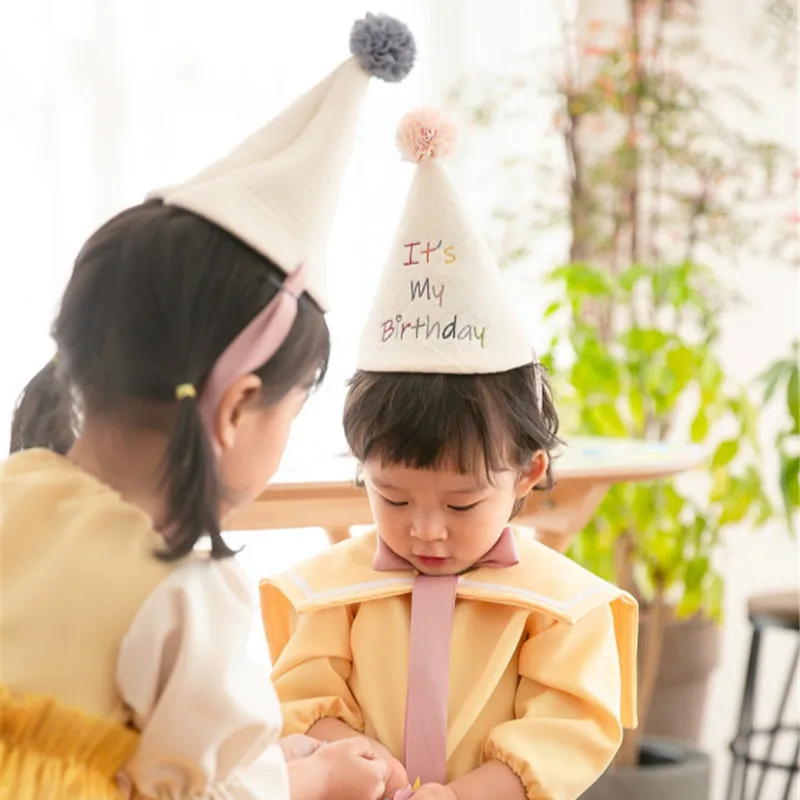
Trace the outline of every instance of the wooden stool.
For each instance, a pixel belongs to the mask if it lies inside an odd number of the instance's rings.
[[[798,761],[800,757],[800,724],[786,724],[783,719],[800,661],[800,600],[797,591],[754,596],[749,603],[749,618],[752,628],[752,637],[737,732],[730,745],[733,760],[728,781],[727,800],[768,800],[762,795],[767,775],[770,770],[781,770],[787,773],[783,800],[789,800],[794,781],[799,770]],[[754,728],[754,702],[762,634],[768,628],[790,630],[798,634],[796,645],[773,725],[767,728]],[[773,753],[777,739],[780,733],[794,733],[794,759],[789,763],[773,760]],[[757,758],[752,755],[751,746],[756,737],[766,737],[766,752],[763,758]],[[748,795],[748,770],[751,765],[761,767],[754,793]]]

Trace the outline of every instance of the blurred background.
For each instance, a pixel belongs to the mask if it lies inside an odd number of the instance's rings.
[[[412,177],[392,146],[395,127],[401,114],[421,104],[443,104],[463,127],[452,174],[468,196],[530,325],[531,341],[550,368],[559,393],[565,433],[701,444],[709,454],[709,466],[665,483],[615,486],[569,554],[607,578],[635,587],[646,610],[668,606],[674,625],[658,629],[662,683],[675,671],[706,693],[663,695],[677,716],[697,716],[682,704],[702,705],[698,730],[682,734],[713,757],[713,800],[725,797],[729,744],[736,728],[750,641],[747,602],[755,593],[798,585],[798,336],[800,325],[798,169],[797,6],[782,0],[385,0],[378,7],[354,0],[273,2],[185,0],[29,0],[0,9],[0,176],[0,342],[0,419],[8,421],[21,386],[54,354],[47,330],[77,249],[96,226],[155,187],[188,176],[266,120],[345,58],[351,22],[368,10],[396,15],[415,31],[419,55],[414,73],[400,86],[373,85],[366,104],[330,247],[333,358],[328,380],[297,423],[285,462],[303,466],[345,449],[339,420],[346,382],[354,367],[356,341]],[[240,559],[254,579],[328,546],[320,529],[236,535],[247,547]],[[796,634],[778,631],[763,644],[757,711],[768,725],[796,648]],[[784,794],[786,771],[765,780],[761,800],[800,796],[797,782]],[[667,666],[668,656],[678,647],[703,650],[702,664]],[[700,621],[711,631],[686,644],[673,629]],[[776,745],[789,765],[799,758],[792,737]],[[797,716],[796,678],[786,713]]]

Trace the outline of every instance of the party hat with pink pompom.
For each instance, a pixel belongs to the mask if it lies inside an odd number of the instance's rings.
[[[499,269],[479,228],[460,198],[443,163],[454,147],[457,129],[439,110],[426,109],[404,116],[398,129],[397,143],[403,157],[417,166],[407,201],[360,344],[357,366],[364,371],[482,374],[507,371],[535,360],[524,325],[516,313]]]

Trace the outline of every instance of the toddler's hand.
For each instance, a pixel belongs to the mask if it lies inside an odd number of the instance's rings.
[[[283,752],[285,760],[288,762],[307,757],[311,755],[324,744],[315,738],[300,734],[294,734],[279,740],[278,743]]]
[[[345,739],[321,746],[309,759],[308,764],[319,768],[319,780],[320,796],[330,800],[376,800],[385,796],[389,767],[368,739],[360,737]]]
[[[409,780],[404,766],[387,748],[375,740],[369,739],[371,745],[378,756],[385,761],[388,767],[388,774],[386,782],[386,795],[392,799],[395,793],[409,786]]]
[[[448,786],[434,783],[430,783],[422,786],[413,793],[413,800],[458,800],[457,796],[453,790]]]

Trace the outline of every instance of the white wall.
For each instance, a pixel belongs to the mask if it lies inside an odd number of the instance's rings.
[[[78,0],[67,4],[33,1],[0,6],[0,31],[14,31],[0,50],[0,168],[4,185],[0,198],[0,340],[3,344],[0,377],[0,453],[7,452],[7,424],[16,396],[27,381],[52,355],[53,347],[47,333],[61,292],[81,243],[109,216],[141,199],[148,190],[185,177],[220,156],[349,56],[348,42],[351,23],[376,7],[368,0],[306,1],[278,4],[256,0],[233,0],[223,8],[211,0],[141,0]],[[346,376],[352,371],[357,326],[374,288],[412,171],[400,162],[394,147],[394,129],[401,114],[427,96],[432,81],[427,0],[382,0],[379,10],[401,18],[414,30],[420,55],[413,73],[401,84],[390,85],[374,80],[364,105],[353,159],[341,193],[341,210],[332,233],[329,254],[334,354],[328,382],[298,424],[291,446],[302,457],[344,446],[337,421]]]

